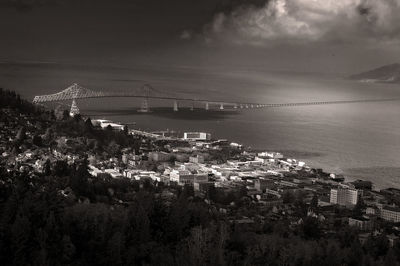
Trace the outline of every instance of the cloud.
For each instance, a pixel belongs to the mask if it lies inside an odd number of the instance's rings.
[[[221,12],[215,15],[213,21],[205,26],[203,34],[206,40],[221,40],[236,43],[265,44],[284,41],[305,43],[323,41],[355,42],[360,41],[398,41],[400,37],[400,0],[270,0],[261,5],[242,5],[229,12]]]
[[[185,30],[181,33],[180,38],[183,40],[188,40],[192,39],[193,35],[193,32],[189,30]]]
[[[33,8],[51,5],[55,5],[59,4],[59,0],[0,0],[0,7],[7,8],[13,8],[19,11],[29,11],[33,9]]]

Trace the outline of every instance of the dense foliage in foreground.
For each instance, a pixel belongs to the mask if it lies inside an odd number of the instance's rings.
[[[124,180],[98,180],[88,184],[84,168],[78,167],[75,173],[65,177],[45,176],[32,180],[24,175],[16,176],[13,185],[8,187],[1,186],[0,249],[0,260],[2,265],[134,265],[301,265],[372,265],[377,264],[396,265],[400,251],[400,246],[389,249],[387,239],[382,238],[372,239],[362,247],[354,231],[346,227],[339,229],[337,236],[321,238],[316,220],[306,218],[304,224],[295,230],[290,229],[286,221],[268,221],[264,223],[258,222],[249,226],[231,223],[203,201],[195,198],[190,188],[176,189],[177,198],[168,200],[160,196],[164,187],[148,184],[128,183]],[[131,199],[127,205],[114,202],[112,195]],[[67,186],[76,188],[67,197],[59,192]],[[81,200],[91,195],[95,195],[91,203]],[[85,191],[80,190],[82,185],[86,187]]]

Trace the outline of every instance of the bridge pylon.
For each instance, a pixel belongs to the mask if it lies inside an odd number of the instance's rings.
[[[174,100],[173,111],[176,112],[178,111],[178,101],[176,100]]]
[[[69,113],[71,117],[73,117],[78,114],[80,113],[80,112],[75,99],[73,99],[71,106],[70,113]]]
[[[205,104],[205,109],[206,111],[209,110],[209,103],[207,101]]]
[[[151,111],[150,110],[148,102],[148,98],[146,97],[145,97],[142,102],[141,108],[137,111],[140,112],[146,113]]]

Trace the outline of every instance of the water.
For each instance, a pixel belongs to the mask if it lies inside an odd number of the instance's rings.
[[[238,112],[207,112],[198,110],[193,113],[187,109],[174,114],[172,110],[172,102],[164,101],[149,101],[153,107],[165,106],[169,109],[155,109],[155,113],[139,114],[135,111],[140,105],[140,100],[132,98],[106,98],[77,101],[82,113],[119,122],[136,122],[136,128],[149,130],[206,131],[211,133],[216,138],[225,138],[258,149],[281,151],[288,155],[305,161],[312,166],[338,173],[342,173],[351,178],[359,178],[373,181],[379,188],[391,186],[400,187],[400,126],[399,122],[400,102],[375,102],[332,105],[258,109],[246,110]],[[144,83],[149,82],[159,91],[186,96],[219,100],[235,100],[268,103],[396,98],[400,98],[400,85],[370,84],[347,81],[336,75],[306,74],[261,71],[257,69],[249,71],[220,69],[170,68],[135,67],[130,69],[101,67],[77,69],[73,66],[21,65],[0,64],[0,85],[6,88],[17,89],[23,96],[31,98],[35,95],[57,92],[74,82],[93,89],[106,88],[110,91],[138,87]],[[196,108],[205,108],[198,104]],[[187,106],[191,103],[180,103]]]

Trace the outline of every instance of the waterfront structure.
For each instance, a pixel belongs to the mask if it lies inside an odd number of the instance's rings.
[[[124,128],[124,126],[119,124],[113,123],[102,123],[100,126],[104,129],[105,129],[110,126],[113,130],[118,130],[122,131]]]
[[[195,141],[202,140],[210,140],[211,138],[211,134],[202,132],[185,132],[184,135],[184,139],[187,140],[191,140]]]
[[[281,153],[277,152],[261,152],[260,154],[259,152],[257,156],[260,158],[266,158],[279,159],[283,159],[284,157]]]
[[[91,121],[93,126],[99,126],[103,129],[105,129],[109,126],[114,130],[122,130],[124,129],[124,125],[119,124],[115,123],[111,122],[113,121],[102,119],[96,119],[98,120],[93,120]]]
[[[358,190],[349,188],[332,188],[330,192],[330,203],[336,204],[344,206],[353,206],[357,204],[360,193]]]

